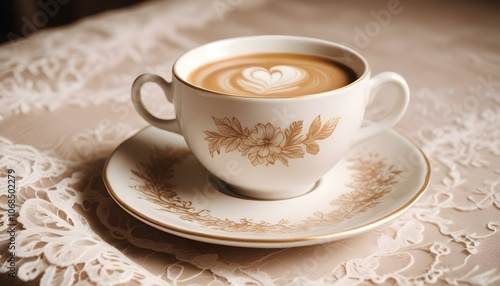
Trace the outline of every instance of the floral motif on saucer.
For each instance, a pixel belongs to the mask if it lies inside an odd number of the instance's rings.
[[[428,183],[430,172],[429,163],[421,150],[396,132],[389,130],[356,146],[318,183],[313,191],[300,197],[285,200],[267,201],[248,199],[230,193],[223,182],[207,172],[190,152],[181,136],[160,130],[153,127],[149,127],[142,130],[119,146],[108,159],[103,175],[108,191],[121,207],[134,216],[152,226],[173,234],[205,242],[244,247],[285,247],[317,244],[347,237],[367,231],[402,214],[422,195]]]

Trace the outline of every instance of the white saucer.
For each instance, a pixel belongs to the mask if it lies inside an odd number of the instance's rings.
[[[318,244],[345,238],[365,232],[397,217],[410,208],[423,193],[429,183],[430,169],[428,160],[419,148],[394,131],[387,131],[354,147],[333,169],[320,180],[314,190],[302,196],[285,200],[266,201],[243,198],[233,195],[227,190],[218,191],[213,184],[219,182],[206,171],[190,152],[182,136],[148,126],[121,144],[108,158],[103,173],[104,182],[111,196],[125,210],[142,221],[161,230],[190,239],[211,243],[234,246],[272,248],[291,247]]]

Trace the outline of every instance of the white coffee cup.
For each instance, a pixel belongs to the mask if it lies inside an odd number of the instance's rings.
[[[234,38],[209,43],[189,51],[178,58],[173,67],[173,74],[171,84],[155,74],[142,74],[132,84],[132,100],[138,113],[153,126],[182,135],[196,158],[213,175],[226,174],[221,180],[225,181],[233,192],[246,197],[257,199],[283,199],[295,197],[310,192],[319,180],[345,155],[351,146],[393,126],[403,115],[408,105],[410,94],[406,81],[398,74],[391,72],[383,72],[371,78],[368,63],[362,56],[350,48],[334,43],[317,39],[293,36],[268,35]],[[196,86],[187,81],[188,75],[203,64],[227,58],[256,53],[283,53],[310,54],[330,58],[351,68],[357,75],[357,79],[352,83],[340,88],[306,96],[277,98],[247,97],[223,94]],[[141,87],[148,82],[156,83],[163,89],[169,102],[174,104],[176,119],[161,119],[150,113],[142,102]],[[384,118],[368,126],[361,128],[366,108],[380,89],[388,84],[398,87],[397,101]],[[309,140],[285,140],[292,130],[298,137]],[[240,132],[241,138],[227,138],[246,128],[246,132]],[[228,177],[227,168],[240,170]]]

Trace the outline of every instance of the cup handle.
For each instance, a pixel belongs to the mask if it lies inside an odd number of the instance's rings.
[[[142,97],[141,90],[142,86],[146,83],[151,82],[155,83],[161,87],[166,96],[168,101],[172,103],[171,84],[163,79],[163,78],[155,74],[145,73],[136,78],[132,85],[131,94],[132,102],[135,108],[139,115],[149,123],[154,126],[158,128],[179,134],[181,133],[177,119],[165,119],[159,118],[150,113],[145,106]]]
[[[354,144],[357,144],[391,127],[398,122],[406,111],[410,98],[409,88],[406,82],[402,76],[393,72],[383,72],[371,78],[369,86],[369,95],[367,99],[367,106],[371,103],[378,92],[385,84],[395,84],[399,89],[397,100],[392,108],[384,118],[360,129],[355,137]]]

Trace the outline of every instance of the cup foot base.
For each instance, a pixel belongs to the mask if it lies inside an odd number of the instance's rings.
[[[220,192],[230,196],[243,199],[260,200],[282,200],[295,198],[309,193],[316,189],[320,182],[320,180],[308,186],[302,187],[292,191],[288,189],[280,191],[272,191],[258,190],[241,187],[228,184],[210,173],[208,180],[214,188]]]

